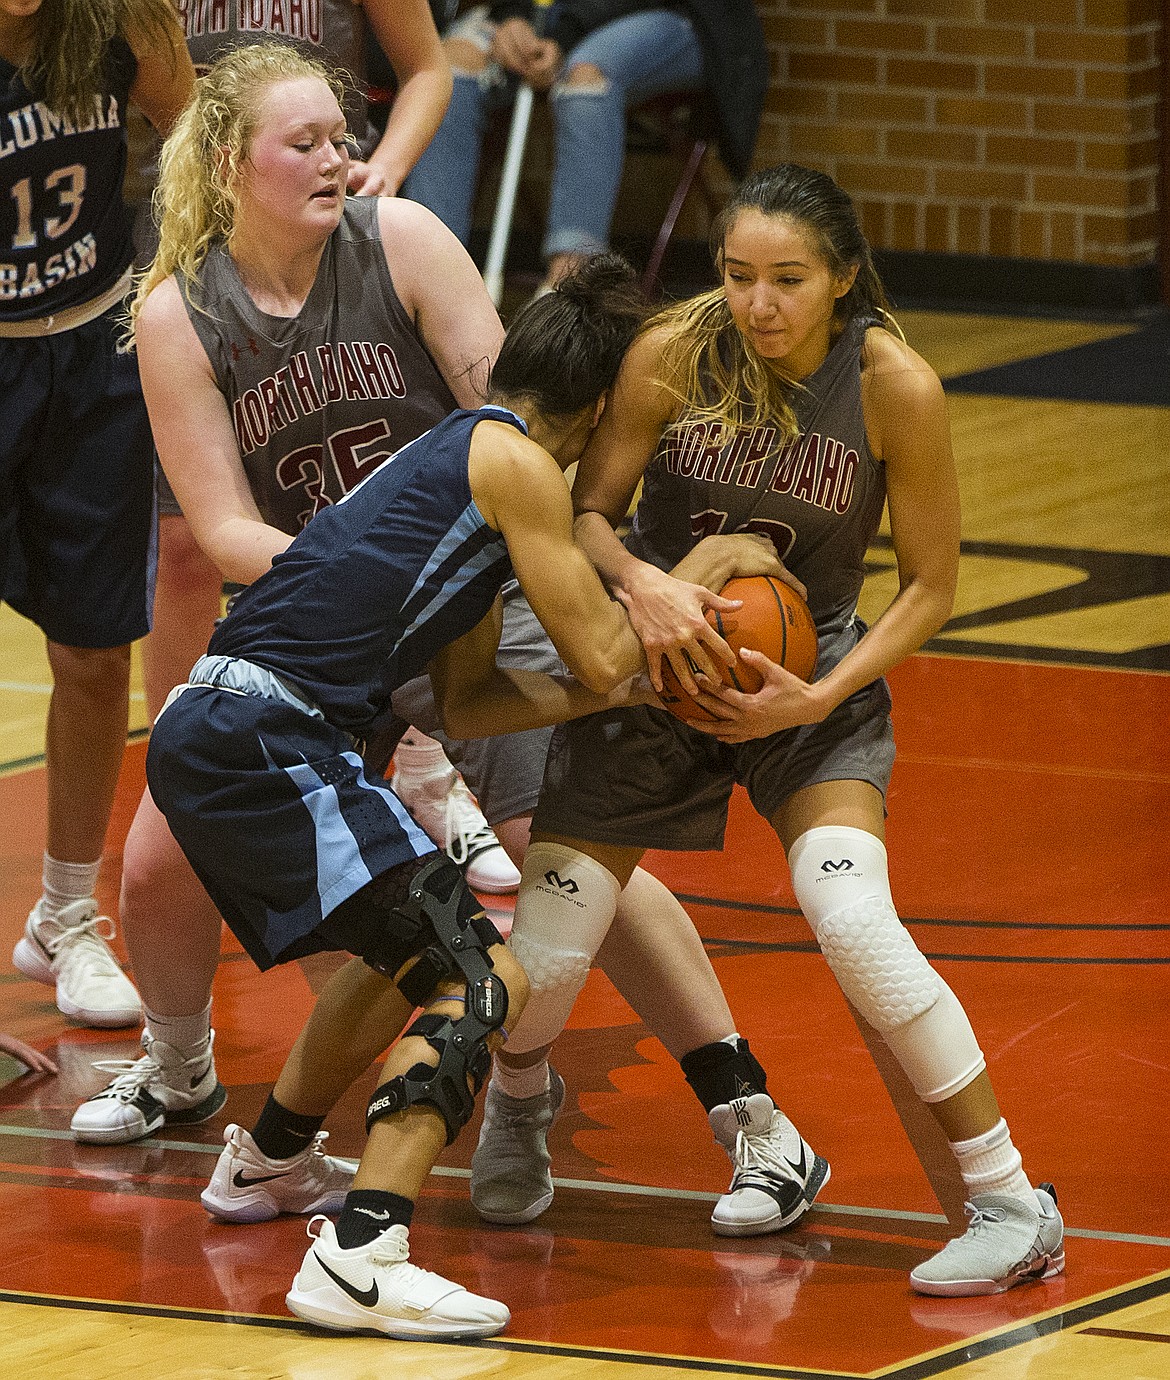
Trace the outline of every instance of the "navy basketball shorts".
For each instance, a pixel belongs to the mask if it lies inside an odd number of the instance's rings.
[[[198,684],[180,693],[159,717],[150,737],[146,767],[148,784],[175,837],[225,921],[261,970],[313,952],[348,947],[328,918],[374,877],[415,859],[435,855],[435,847],[382,780],[369,780],[350,737],[320,717],[273,698]]]
[[[464,741],[449,738],[440,727],[429,676],[421,676],[409,682],[393,695],[394,711],[417,728],[441,742],[449,759],[457,766],[490,825],[533,813],[538,799],[553,729],[545,728]],[[566,668],[517,584],[513,581],[504,589],[503,624],[497,663],[504,667],[564,674]]]
[[[135,356],[116,352],[120,306],[91,322],[54,335],[0,339],[0,566],[3,601],[36,623],[50,640],[70,647],[118,648],[149,631],[156,559],[152,439]]]
[[[893,763],[894,745],[888,685],[882,678],[856,692],[819,724],[800,726],[742,744],[727,745],[689,726],[666,711],[648,707],[606,711],[561,725],[554,735],[532,831],[620,846],[682,851],[719,849],[723,846],[730,795],[735,782],[745,786],[756,812],[769,820],[788,798],[803,787],[835,780],[863,780],[886,795]],[[861,634],[849,629],[822,643],[818,674],[826,674]]]

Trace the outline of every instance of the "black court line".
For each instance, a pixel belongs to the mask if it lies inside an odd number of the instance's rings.
[[[1157,1343],[1170,1343],[1170,1335],[1140,1331],[1105,1328],[1084,1328],[1079,1330],[1079,1335],[1101,1336],[1121,1340],[1134,1340]]]
[[[968,393],[1019,398],[1135,406],[1170,406],[1170,318],[1163,312],[1137,330],[946,378],[943,386],[948,393]]]
[[[1170,931],[1170,923],[1156,922],[1144,923],[1111,922],[1098,924],[1078,922],[1024,922],[965,919],[950,919],[943,917],[899,917],[904,925],[915,925],[987,929],[1121,932]],[[674,892],[675,897],[683,904],[691,904],[736,910],[797,917],[804,916],[799,908],[685,893]]]
[[[43,766],[45,762],[44,752],[20,758],[0,762],[0,776],[38,766]],[[149,735],[149,728],[128,730],[127,743],[133,743],[145,740]]]
[[[1170,643],[1163,640],[1119,653],[955,637],[955,633],[1059,613],[1094,608],[1170,593],[1170,556],[1148,553],[1114,552],[1085,548],[962,540],[961,555],[1068,567],[1081,575],[1055,589],[954,616],[919,650],[968,656],[1095,666],[1102,669],[1170,671]],[[893,552],[892,538],[878,534],[871,543],[871,552]],[[892,568],[892,562],[869,559],[866,568],[873,572]]]
[[[929,961],[948,961],[968,963],[1031,964],[1050,966],[1170,966],[1170,956],[1156,957],[1128,957],[972,954],[931,951],[923,949],[923,955]],[[700,939],[706,948],[745,954],[791,953],[820,954],[819,946],[813,941],[778,942],[730,939],[703,934]]]
[[[1082,1324],[1170,1293],[1170,1275],[1123,1288],[1106,1296],[1048,1314],[988,1337],[960,1342],[941,1354],[880,1369],[883,1380],[922,1380],[1055,1333],[1079,1328]],[[700,1373],[778,1377],[782,1380],[815,1380],[829,1376],[836,1380],[867,1380],[876,1372],[850,1372],[597,1348],[578,1347],[495,1338],[479,1340],[435,1339],[440,1344],[517,1353],[682,1369]],[[338,1332],[316,1328],[297,1319],[54,1296],[0,1290],[0,1302],[59,1308],[68,1310],[257,1327],[337,1339]],[[343,1334],[382,1336],[377,1331]],[[1170,1339],[1153,1333],[1150,1340],[1165,1341]]]

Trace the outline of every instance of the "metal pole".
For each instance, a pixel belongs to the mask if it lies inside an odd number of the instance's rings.
[[[483,275],[485,284],[494,305],[499,306],[503,295],[504,264],[511,231],[514,208],[534,99],[532,88],[525,84],[520,87],[515,101]],[[543,33],[544,23],[554,0],[536,0],[532,26],[538,35]]]
[[[526,84],[521,86],[516,96],[483,275],[485,284],[494,305],[499,307],[503,293],[504,264],[511,230],[515,202],[534,98],[532,89]]]

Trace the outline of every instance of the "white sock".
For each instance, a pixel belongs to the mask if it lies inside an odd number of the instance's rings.
[[[70,863],[57,860],[45,852],[43,856],[42,876],[43,894],[42,915],[46,918],[54,919],[69,903],[93,897],[101,864],[101,858],[91,863]]]
[[[211,1001],[197,1014],[183,1016],[163,1015],[152,1011],[144,1006],[145,1027],[153,1039],[159,1040],[187,1056],[199,1053],[206,1047],[210,1039],[210,1023]]]
[[[550,1085],[549,1065],[547,1059],[543,1059],[531,1067],[522,1069],[509,1069],[498,1057],[494,1064],[492,1080],[499,1090],[514,1098],[527,1098],[546,1092]]]
[[[439,742],[412,728],[406,733],[394,752],[394,774],[415,782],[435,778],[446,778],[448,782],[454,778],[455,770],[446,757],[443,747]]]
[[[972,1139],[951,1143],[966,1188],[970,1195],[994,1193],[1017,1197],[1035,1207],[1036,1199],[1034,1191],[1022,1168],[1022,1158],[1013,1143],[1005,1120],[1001,1118],[991,1130]]]

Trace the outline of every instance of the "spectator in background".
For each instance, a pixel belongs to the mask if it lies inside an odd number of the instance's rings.
[[[550,95],[555,141],[549,212],[542,248],[548,287],[585,256],[606,249],[624,164],[625,110],[656,95],[677,90],[709,91],[717,114],[720,154],[734,177],[748,171],[767,85],[767,55],[761,26],[752,0],[682,0],[669,7],[631,0],[558,0],[540,29],[545,9],[526,0],[496,0],[470,10],[447,29],[443,44],[454,73],[454,93],[442,126],[403,185],[403,194],[431,208],[467,245],[485,127],[491,111],[511,101],[519,81]]]

